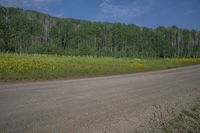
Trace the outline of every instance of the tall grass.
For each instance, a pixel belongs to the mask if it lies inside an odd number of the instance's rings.
[[[138,72],[156,70],[171,68],[188,65],[196,64],[200,63],[200,58],[183,59],[142,59],[120,58],[109,58],[83,57],[58,56],[52,55],[43,55],[11,54],[0,54],[0,80],[6,80],[29,79],[40,79],[59,78],[63,77],[66,78],[81,77],[94,76],[107,75],[122,74]]]

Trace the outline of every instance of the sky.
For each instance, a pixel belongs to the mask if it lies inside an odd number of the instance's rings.
[[[0,0],[0,5],[8,7],[19,7],[25,9],[29,9],[47,13],[53,16],[64,18],[74,18],[88,20],[92,21],[113,22],[118,22],[128,24],[134,24],[139,26],[143,26],[152,28],[156,28],[158,26],[171,26],[175,25],[180,28],[193,29],[200,31],[200,0]]]

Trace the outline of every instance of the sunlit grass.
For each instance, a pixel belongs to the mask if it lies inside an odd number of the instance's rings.
[[[31,79],[62,78],[85,77],[92,76],[109,75],[130,73],[146,71],[165,69],[194,64],[200,63],[200,58],[189,58],[157,59],[138,59],[132,58],[134,59],[128,58],[110,58],[82,57],[57,56],[53,55],[35,55],[19,54],[21,55],[15,54],[0,54],[0,79],[3,80],[27,79]]]
[[[171,61],[178,62],[200,62],[200,58],[174,58],[170,59]]]

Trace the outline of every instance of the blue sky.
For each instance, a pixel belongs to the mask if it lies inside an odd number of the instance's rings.
[[[151,27],[154,28],[160,25],[165,26],[170,26],[175,25],[181,28],[193,29],[200,30],[200,0],[0,0],[0,4],[5,6],[9,6],[20,7],[26,9],[30,9],[39,11],[47,13],[53,16],[68,18],[75,18],[96,21],[121,22],[121,23],[134,24],[141,26]]]

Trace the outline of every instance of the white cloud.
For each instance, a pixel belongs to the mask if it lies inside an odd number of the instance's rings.
[[[190,15],[196,13],[196,10],[187,10],[185,13],[185,15]]]
[[[21,5],[21,1],[17,2],[16,0],[0,0],[0,5],[2,5],[8,7],[12,7],[10,6],[17,7],[20,5]]]
[[[114,21],[119,20],[117,21],[123,20],[132,19],[143,14],[149,10],[154,4],[154,0],[136,0],[129,2],[131,3],[127,3],[124,5],[120,4],[116,4],[114,0],[102,0],[102,2],[99,6],[100,8],[100,12],[101,12],[96,19],[98,21]],[[125,1],[124,2],[125,4]]]
[[[133,9],[128,8],[118,5],[111,4],[113,3],[109,0],[105,0],[100,4],[101,10],[101,12],[106,15],[112,17],[116,18],[119,17],[126,17],[132,15],[137,16],[139,14],[139,10],[137,8],[133,8]]]
[[[59,5],[61,1],[62,0],[0,0],[0,5],[2,5],[8,7],[17,7],[27,9],[35,10],[55,16],[60,17],[64,17],[64,14],[61,13],[59,9],[54,10],[54,9],[49,8],[49,5],[54,3]]]
[[[67,17],[64,15],[66,14],[60,13],[52,13],[50,14],[56,17],[63,18]]]
[[[4,6],[11,7],[29,7],[38,8],[36,7],[41,8],[46,7],[46,9],[48,5],[53,2],[60,1],[58,0],[0,0],[0,4]]]

